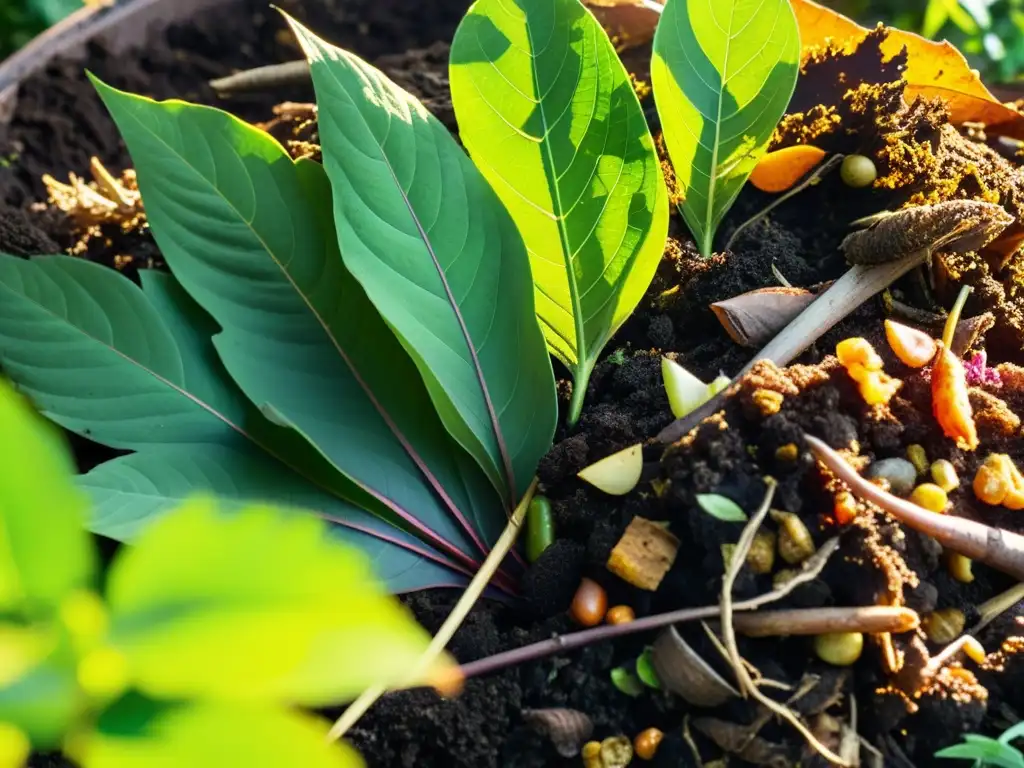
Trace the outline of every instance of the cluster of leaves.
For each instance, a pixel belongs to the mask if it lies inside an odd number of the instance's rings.
[[[996,739],[976,734],[965,734],[963,743],[940,750],[935,756],[941,758],[968,760],[973,760],[973,768],[1024,768],[1024,754],[1010,743],[1024,735],[1024,723],[1019,723],[1010,727]]]
[[[0,486],[0,763],[20,766],[30,751],[62,748],[84,768],[247,765],[272,767],[295,763],[312,768],[342,768],[361,764],[352,749],[325,741],[326,725],[293,710],[293,705],[320,706],[345,700],[372,683],[410,683],[429,638],[373,577],[364,554],[339,544],[321,521],[304,513],[263,506],[226,514],[208,500],[193,500],[153,525],[133,547],[121,550],[107,572],[103,592],[98,591],[97,557],[82,522],[89,500],[74,484],[72,458],[53,427],[39,418],[13,389],[0,380],[0,459],[6,471]],[[418,678],[439,683],[454,675],[450,660],[442,660]]]

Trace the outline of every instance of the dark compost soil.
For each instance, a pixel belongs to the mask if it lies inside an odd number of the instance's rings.
[[[908,444],[922,443],[931,459],[949,458],[964,482],[953,495],[955,513],[1012,529],[1015,513],[978,504],[968,486],[978,464],[992,450],[1024,461],[1019,415],[1024,406],[1024,350],[1019,257],[966,256],[937,259],[933,291],[908,278],[900,287],[899,298],[926,309],[948,308],[962,282],[975,286],[965,315],[994,314],[986,342],[990,365],[1007,364],[972,392],[983,447],[967,454],[942,437],[933,420],[928,379],[896,362],[882,339],[883,302],[874,299],[830,331],[788,371],[759,366],[720,415],[668,450],[650,445],[645,458],[660,461],[659,476],[623,498],[607,497],[576,480],[576,471],[613,451],[653,436],[672,419],[661,383],[660,354],[671,353],[702,378],[738,371],[754,353],[731,342],[707,305],[775,282],[773,265],[795,285],[812,286],[838,277],[846,267],[836,248],[854,218],[888,208],[961,197],[995,200],[1016,216],[1022,214],[1021,171],[983,141],[969,141],[948,125],[940,104],[903,102],[898,61],[881,64],[874,37],[849,59],[810,64],[775,147],[810,140],[828,151],[863,152],[876,158],[881,180],[870,190],[847,189],[834,174],[740,236],[731,254],[700,260],[678,216],[661,269],[638,311],[615,338],[593,376],[583,416],[576,430],[560,432],[538,475],[555,509],[558,540],[525,575],[521,605],[479,605],[450,645],[456,658],[467,661],[573,629],[565,610],[583,574],[604,583],[612,604],[629,603],[639,614],[716,603],[722,572],[721,544],[736,541],[738,528],[695,511],[694,494],[720,492],[752,510],[761,501],[766,473],[780,481],[775,506],[800,515],[819,544],[839,528],[831,518],[834,489],[813,463],[801,437],[803,430],[871,459],[902,455]],[[641,635],[469,681],[461,698],[445,702],[427,690],[385,696],[349,735],[371,766],[461,767],[577,765],[524,725],[521,709],[569,706],[592,716],[597,739],[659,727],[667,733],[652,766],[700,765],[680,726],[689,715],[696,748],[705,762],[722,755],[705,731],[753,722],[758,710],[745,700],[702,711],[654,689],[632,699],[612,686],[609,670],[635,660],[652,638]],[[132,274],[137,267],[162,266],[159,252],[145,228],[104,227],[86,237],[47,200],[41,176],[85,175],[93,154],[116,172],[129,167],[128,156],[79,63],[56,63],[24,84],[13,121],[0,136],[0,251],[22,255],[69,250]],[[1024,711],[1024,669],[1009,638],[1024,633],[1013,610],[984,631],[980,639],[993,654],[985,667],[960,668],[924,684],[911,702],[890,687],[879,644],[870,641],[852,676],[816,660],[805,638],[741,641],[741,651],[767,677],[795,684],[807,673],[822,676],[815,693],[793,706],[817,717],[838,690],[855,697],[859,733],[884,753],[886,766],[930,765],[932,753],[970,731],[995,733]],[[175,97],[222,106],[265,126],[296,152],[316,154],[316,125],[297,112],[274,118],[275,105],[312,99],[308,85],[220,101],[205,83],[212,77],[297,56],[280,18],[261,0],[244,0],[199,15],[126,57],[92,47],[85,65],[111,85],[159,98]],[[974,581],[966,585],[950,578],[935,543],[865,509],[843,531],[842,548],[818,579],[794,592],[781,606],[906,604],[924,614],[936,608],[960,607],[972,624],[978,604],[1010,585],[1010,579],[976,564]],[[334,0],[308,5],[288,0],[278,3],[325,37],[375,62],[455,130],[447,88],[447,44],[466,4],[463,0]],[[634,515],[667,521],[682,543],[674,566],[655,593],[639,591],[614,577],[603,567],[612,548]],[[860,335],[872,341],[904,388],[889,405],[869,409],[830,353],[841,338]],[[729,764],[817,765],[792,730],[770,722],[759,731],[759,751]],[[436,631],[458,595],[433,591],[405,598],[425,627]],[[723,227],[724,236],[770,199],[748,188]],[[640,51],[627,57],[649,116],[656,121]],[[75,449],[84,470],[111,456],[111,451],[76,437]],[[743,572],[735,594],[746,597],[771,589],[772,577]],[[713,664],[718,658],[699,629],[683,633]],[[756,389],[783,394],[781,410],[765,409]],[[919,654],[921,645],[902,638],[898,650]],[[829,713],[847,720],[849,696]]]

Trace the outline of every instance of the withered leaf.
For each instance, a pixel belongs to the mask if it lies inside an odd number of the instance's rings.
[[[711,308],[727,333],[738,345],[746,347],[759,347],[773,338],[810,304],[814,301],[817,295],[805,289],[789,287],[769,287],[751,291],[722,301],[711,304]]]
[[[976,122],[985,124],[990,133],[1024,138],[1024,116],[998,100],[983,83],[960,51],[947,41],[933,42],[913,33],[889,27],[886,39],[882,43],[882,50],[887,60],[899,55],[906,47],[907,66],[903,75],[907,85],[907,100],[919,96],[927,98],[940,97],[948,104],[952,123]],[[797,17],[804,52],[826,45],[829,40],[847,52],[855,50],[871,31],[839,13],[809,0],[792,0],[792,6]]]

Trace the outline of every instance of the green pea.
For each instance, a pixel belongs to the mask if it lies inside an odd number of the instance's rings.
[[[531,501],[528,509],[526,523],[526,556],[529,562],[535,562],[543,552],[554,541],[554,523],[551,503],[547,498],[541,495],[536,495]]]

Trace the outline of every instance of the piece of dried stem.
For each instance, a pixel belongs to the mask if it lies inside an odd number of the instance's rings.
[[[804,438],[813,453],[836,477],[845,483],[856,496],[877,506],[909,527],[932,537],[946,548],[1024,581],[1024,536],[1003,529],[990,527],[981,523],[952,515],[937,514],[927,511],[908,501],[891,494],[865,479],[839,454],[818,438],[805,434]]]
[[[734,378],[734,383],[748,372],[758,360],[768,359],[780,366],[788,364],[831,328],[866,301],[911,270],[924,263],[930,255],[930,250],[922,250],[910,254],[899,260],[877,265],[856,265],[852,267],[763,348]],[[670,424],[656,436],[661,443],[672,443],[682,438],[699,423],[720,408],[727,390],[710,400],[694,411]]]
[[[725,251],[730,251],[738,236],[746,229],[767,216],[774,209],[795,195],[807,188],[818,184],[822,178],[837,167],[842,161],[845,156],[841,154],[834,154],[814,168],[806,177],[783,194],[779,196],[753,216],[743,222],[732,232],[723,249]]]
[[[975,635],[1006,611],[1024,599],[1024,583],[1018,583],[1007,590],[989,599],[977,607],[979,618],[978,623],[969,630],[969,634]]]
[[[720,608],[723,642],[728,652],[730,663],[742,694],[754,698],[760,704],[788,722],[801,734],[809,745],[824,758],[833,764],[849,768],[850,764],[821,742],[789,707],[768,697],[757,688],[742,660],[737,644],[733,613],[732,590],[737,576],[744,563],[755,536],[768,514],[777,484],[773,478],[766,478],[767,488],[762,504],[743,530],[723,579],[720,600]]]
[[[516,540],[530,503],[538,487],[538,479],[534,478],[522,499],[513,512],[502,534],[420,659],[411,676],[414,680],[434,662],[447,645],[483,592]],[[363,692],[342,714],[330,729],[327,737],[329,741],[340,739],[378,699],[387,690],[382,686],[374,686]]]
[[[209,81],[209,85],[221,96],[267,90],[302,84],[310,81],[309,63],[303,59],[278,64],[263,66],[238,72],[228,76]]]

